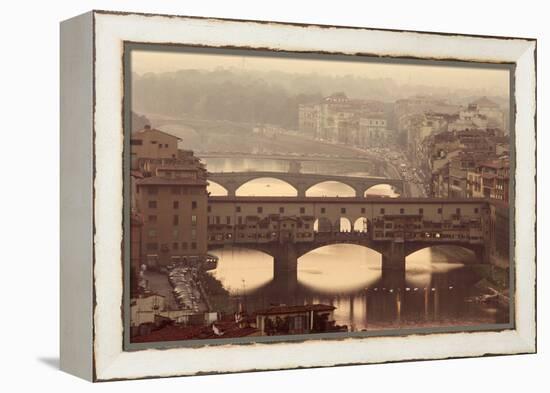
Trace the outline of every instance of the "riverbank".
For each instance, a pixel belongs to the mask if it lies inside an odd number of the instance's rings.
[[[462,248],[456,247],[451,248],[443,247],[432,247],[432,256],[435,262],[461,262],[473,270],[480,279],[475,285],[476,288],[487,294],[491,294],[494,290],[500,304],[509,304],[509,273],[508,269],[490,264],[482,264],[477,261],[473,252]]]

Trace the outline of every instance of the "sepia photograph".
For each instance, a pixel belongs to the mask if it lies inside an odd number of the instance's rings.
[[[513,232],[514,136],[513,68],[509,64],[462,62],[208,48],[127,43],[124,53],[125,210],[125,335],[131,345],[243,342],[395,335],[441,332],[496,331],[514,328]]]

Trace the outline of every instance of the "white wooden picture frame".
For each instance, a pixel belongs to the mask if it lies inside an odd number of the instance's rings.
[[[527,353],[536,352],[536,41],[532,39],[460,35],[420,32],[230,20],[222,19],[93,11],[63,22],[61,28],[61,369],[90,381],[99,381],[328,366]],[[123,282],[123,243],[124,49],[126,43],[136,43],[252,49],[405,59],[418,59],[509,64],[513,67],[515,148],[514,234],[514,315],[513,327],[498,331],[451,332],[370,337],[352,337],[330,340],[312,339],[296,342],[234,344],[124,350]]]

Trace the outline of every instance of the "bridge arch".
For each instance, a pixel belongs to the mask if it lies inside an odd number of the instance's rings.
[[[320,244],[307,249],[300,253],[299,258],[328,246],[338,245],[339,246],[345,246],[358,247],[364,249],[369,250],[373,252],[375,256],[380,257],[380,263],[382,260],[382,254],[381,250],[378,250],[366,244],[362,243],[347,242],[343,237],[342,241],[334,240],[327,244]]]
[[[483,245],[463,243],[465,244],[458,244],[450,242],[433,242],[435,243],[423,244],[407,244],[405,248],[405,258],[413,257],[414,259],[415,254],[422,251],[430,249],[444,248],[448,251],[454,251],[459,253],[456,262],[465,263],[484,263],[484,258],[485,254]]]
[[[382,261],[381,254],[367,247],[353,244],[338,244],[330,246],[321,246],[306,253],[298,259],[298,279],[301,285],[309,289],[314,289],[319,292],[332,293],[336,292],[347,293],[361,291],[379,281],[382,275],[381,265]]]
[[[314,232],[322,233],[326,232],[329,233],[333,231],[333,224],[328,218],[324,217],[320,217],[315,220],[313,226]]]
[[[250,246],[242,247],[238,245],[230,246],[217,245],[208,247],[208,252],[219,257],[218,262],[215,270],[212,271],[212,275],[222,282],[224,286],[230,293],[242,295],[244,289],[248,293],[252,292],[266,285],[273,280],[274,274],[274,257],[266,250]]]
[[[338,219],[337,220],[335,224],[335,229],[339,232],[350,232],[353,230],[353,226],[352,221],[348,218],[343,216]]]
[[[285,180],[274,176],[268,177],[257,177],[249,179],[241,184],[236,188],[235,193],[238,196],[298,196],[298,190],[296,186]],[[254,190],[248,191],[247,189],[254,186]]]
[[[353,223],[353,231],[358,232],[368,232],[369,228],[368,227],[368,219],[365,217],[358,217]]]
[[[220,184],[216,182],[209,180],[208,181],[207,191],[213,196],[227,196],[229,195],[229,191],[227,188]]]
[[[353,197],[358,196],[357,191],[353,186],[342,181],[330,180],[325,181],[321,181],[311,185],[306,189],[305,194],[306,197],[349,197]],[[333,188],[335,190],[328,190],[329,187]]]
[[[381,181],[380,183],[374,184],[370,186],[362,192],[364,197],[373,196],[377,196],[398,197],[402,192],[395,185],[389,184],[385,182]]]

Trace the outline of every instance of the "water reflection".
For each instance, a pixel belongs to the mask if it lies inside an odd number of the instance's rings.
[[[351,187],[345,184],[334,181],[328,181],[317,184],[306,191],[306,196],[309,197],[355,197],[355,190]]]
[[[259,178],[250,181],[244,184],[236,190],[236,196],[284,196],[297,197],[297,191],[294,187],[282,180],[273,178]]]
[[[319,293],[333,293],[358,291],[378,281],[381,276],[381,255],[377,252],[361,246],[337,244],[319,248],[301,257],[298,266],[298,282],[306,288]],[[342,257],[353,252],[354,258]],[[335,255],[342,258],[335,262]]]
[[[273,260],[271,256],[257,251],[235,247],[211,251],[211,253],[218,256],[219,260],[217,268],[212,273],[214,277],[221,281],[224,287],[232,295],[239,295],[253,291],[265,285],[273,280]]]
[[[212,252],[220,257],[218,268],[211,273],[229,291],[232,307],[237,308],[240,302],[250,312],[276,304],[297,304],[318,303],[329,304],[336,307],[334,315],[337,324],[346,325],[351,331],[405,327],[441,326],[493,323],[505,323],[507,312],[503,307],[472,302],[471,298],[477,293],[476,282],[480,279],[472,265],[461,263],[446,255],[442,255],[430,249],[424,249],[412,255],[407,262],[406,272],[382,271],[380,253],[361,247],[350,245],[332,245],[315,250],[299,259],[297,275],[274,279],[272,258],[260,252],[240,249],[227,249]]]
[[[385,184],[380,184],[369,188],[369,189],[365,191],[364,195],[365,197],[372,196],[383,196],[395,198],[395,197],[399,197],[399,194],[395,192],[395,191],[391,185]]]
[[[476,285],[481,278],[477,273],[473,254],[460,250],[446,250],[424,249],[410,255],[406,262],[407,270],[399,272],[381,271],[381,254],[363,247],[350,245],[330,245],[310,252],[299,259],[297,274],[274,278],[272,257],[260,252],[235,248],[210,251],[219,257],[218,268],[211,273],[228,292],[226,312],[234,312],[240,305],[250,312],[276,304],[299,304],[322,303],[336,306],[334,316],[337,324],[348,326],[350,330],[378,329],[408,327],[467,325],[494,323],[506,323],[508,312],[504,307],[471,301],[480,291]],[[269,171],[288,172],[289,161],[244,159],[206,159],[207,167],[213,172],[250,171]],[[241,186],[237,195],[281,195],[296,196],[296,190],[288,184],[276,179],[259,179]],[[338,174],[352,176],[368,176],[367,172],[340,165],[303,162],[302,173]],[[309,190],[306,196],[354,196],[348,186],[333,182],[325,182]],[[366,195],[398,196],[389,185],[381,184],[367,190]],[[340,222],[340,229],[367,230],[365,222],[360,219],[356,222]],[[208,190],[214,195],[227,195],[223,188],[211,182]]]

